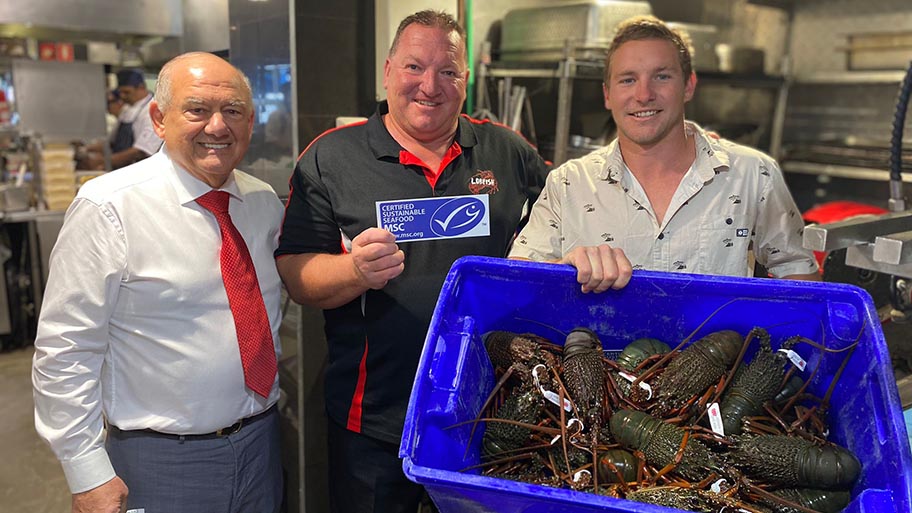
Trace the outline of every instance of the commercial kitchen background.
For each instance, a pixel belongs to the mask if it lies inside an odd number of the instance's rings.
[[[777,156],[801,211],[835,201],[848,201],[888,209],[888,152],[897,92],[912,55],[912,4],[906,0],[661,0],[646,2],[589,2],[587,8],[568,9],[581,0],[396,1],[340,0],[333,2],[310,0],[5,0],[0,5],[0,255],[5,274],[0,286],[0,456],[0,511],[68,512],[69,496],[59,465],[34,432],[29,374],[32,338],[47,270],[47,258],[61,224],[63,212],[78,183],[93,175],[71,166],[72,141],[90,142],[104,136],[104,90],[111,87],[111,73],[126,67],[143,68],[151,85],[160,66],[174,55],[191,50],[212,51],[227,58],[251,77],[257,110],[254,139],[242,168],[271,183],[281,197],[289,192],[287,182],[296,154],[340,117],[369,116],[382,91],[382,64],[399,19],[428,6],[458,13],[470,32],[473,73],[467,110],[512,124],[537,144],[544,156],[559,162],[584,153],[614,136],[612,124],[602,105],[598,45],[611,35],[593,25],[584,31],[574,16],[607,17],[644,9],[691,30],[697,47],[698,90],[686,116],[728,137]],[[284,353],[280,368],[288,511],[327,512],[322,375],[326,352],[319,312],[288,303],[282,332]],[[841,250],[832,252],[827,262],[828,279],[865,286],[888,319],[891,302],[890,274],[845,266]],[[889,320],[884,324],[905,409],[912,402],[912,341],[910,325]],[[542,18],[540,8],[565,8]],[[912,164],[910,149],[902,155],[907,168]],[[912,142],[908,121],[905,139]]]

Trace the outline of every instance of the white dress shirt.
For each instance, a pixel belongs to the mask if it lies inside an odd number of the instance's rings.
[[[531,210],[530,219],[512,246],[509,256],[541,261],[559,259],[575,247],[605,244],[622,249],[635,269],[736,276],[753,276],[749,252],[775,276],[813,273],[818,269],[812,252],[802,247],[803,221],[775,161],[763,153],[728,141],[709,138],[697,125],[687,122],[686,132],[694,136],[697,158],[679,184],[663,219],[659,221],[643,189],[626,165],[616,141],[581,158],[569,161],[550,173],[544,190]]]
[[[36,426],[61,461],[72,493],[89,490],[115,477],[103,443],[103,418],[123,430],[150,429],[165,433],[190,434],[209,433],[267,409],[278,400],[278,377],[267,400],[245,387],[235,328],[220,270],[221,235],[215,216],[194,201],[212,188],[177,166],[163,150],[147,159],[85,183],[71,205],[51,256],[50,273],[38,324],[33,371]],[[271,325],[276,353],[280,352],[281,284],[273,258],[284,207],[266,183],[236,170],[221,189],[231,194],[229,214],[249,248]]]

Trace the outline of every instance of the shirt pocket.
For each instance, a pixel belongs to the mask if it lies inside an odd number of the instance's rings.
[[[699,231],[698,267],[697,272],[704,274],[739,276],[748,276],[752,275],[748,268],[748,252],[751,240],[751,228],[746,215],[726,214],[703,222]]]

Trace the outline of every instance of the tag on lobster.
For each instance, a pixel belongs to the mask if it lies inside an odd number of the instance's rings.
[[[779,349],[778,351],[786,354],[787,357],[799,370],[804,371],[806,366],[806,362],[799,354],[794,351],[790,349]]]
[[[575,424],[573,423],[578,423],[580,426],[579,432],[581,432],[584,428],[583,422],[576,418],[570,418],[567,424],[567,429],[571,428]],[[550,445],[554,445],[558,441],[559,441],[562,435],[558,434],[551,440]]]
[[[651,387],[647,382],[641,381],[638,385],[640,388],[648,392],[647,400],[651,399],[653,394]],[[632,383],[636,380],[636,377],[630,374],[623,372],[619,372],[619,375],[627,380]]]
[[[719,494],[724,492],[722,486],[726,484],[726,490],[728,483],[724,478],[718,480],[711,485],[710,490],[715,493]]]
[[[707,410],[712,431],[721,436],[725,437],[723,421],[722,421],[720,408],[718,403],[715,402],[708,405]]]
[[[559,395],[552,391],[545,389],[540,383],[540,379],[538,373],[540,368],[547,370],[546,365],[538,364],[532,369],[532,373],[535,385],[538,387],[543,396],[550,402],[556,405],[561,406],[560,398]],[[565,398],[564,401],[563,408],[568,412],[572,411],[572,406],[569,400]]]

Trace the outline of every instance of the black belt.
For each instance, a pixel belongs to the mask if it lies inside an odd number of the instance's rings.
[[[180,440],[200,440],[220,438],[229,436],[238,433],[244,426],[252,424],[266,417],[276,409],[275,404],[269,408],[258,414],[241,419],[229,426],[217,430],[213,432],[202,434],[181,434],[163,433],[150,429],[128,430],[122,430],[116,426],[108,424],[108,430],[113,433],[118,434],[129,435],[136,434],[149,435]]]

